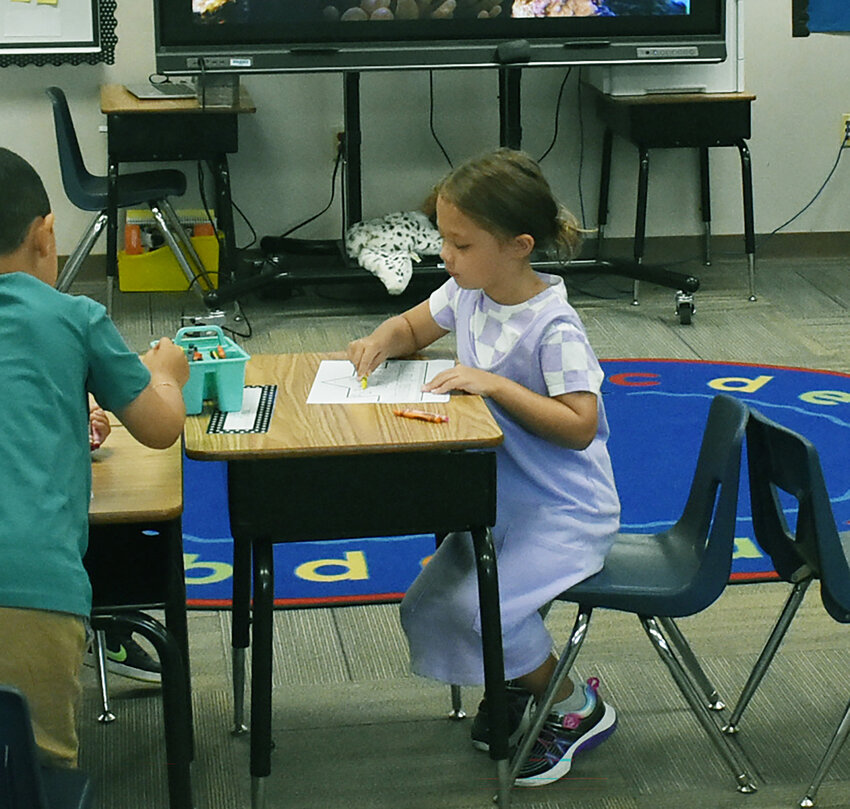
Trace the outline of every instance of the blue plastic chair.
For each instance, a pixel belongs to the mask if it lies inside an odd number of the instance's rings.
[[[548,691],[511,764],[514,777],[527,757],[554,700],[554,696],[575,661],[588,629],[593,609],[604,608],[635,614],[695,715],[734,774],[739,792],[755,792],[755,786],[739,753],[712,717],[708,707],[723,707],[673,619],[698,613],[712,604],[722,593],[729,579],[734,544],[741,452],[748,412],[746,405],[728,396],[718,395],[712,401],[689,493],[681,518],[669,529],[656,534],[619,534],[602,570],[561,594],[556,600],[578,604],[578,611],[571,634],[563,651]],[[671,644],[683,659],[681,663]]]
[[[750,494],[755,538],[764,551],[769,555],[779,576],[792,585],[788,598],[747,681],[725,729],[729,733],[737,732],[740,719],[767,671],[812,581],[820,579],[821,600],[830,616],[842,624],[850,622],[850,532],[838,533],[817,450],[806,438],[766,418],[756,411],[751,411],[746,433]],[[849,703],[817,769],[811,784],[800,802],[801,807],[814,807],[817,790],[850,731],[850,705]],[[797,511],[795,529],[789,527],[780,493],[785,492],[785,505]]]
[[[63,267],[56,285],[60,291],[67,291],[81,268],[82,264],[108,223],[108,177],[91,175],[85,165],[65,94],[59,87],[48,87],[46,92],[52,103],[63,187],[70,201],[81,210],[98,212]],[[209,289],[213,287],[202,262],[169,201],[168,197],[184,195],[187,185],[185,175],[175,168],[119,174],[117,182],[117,209],[143,205],[150,208],[157,226],[176,258],[187,281],[187,290],[190,286],[202,297],[204,292],[194,281],[199,277],[203,279]],[[108,275],[108,307],[110,311],[114,279],[113,275]]]
[[[5,809],[86,809],[92,805],[92,792],[89,780],[85,773],[76,769],[52,767],[43,767],[39,762],[26,698],[18,689],[8,685],[0,685],[0,805]]]

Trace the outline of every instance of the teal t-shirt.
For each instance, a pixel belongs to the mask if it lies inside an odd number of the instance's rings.
[[[118,413],[141,393],[151,376],[137,355],[130,351],[101,304],[85,297],[65,295],[26,273],[0,274],[0,408],[5,426],[0,435],[0,606],[33,608],[88,615],[91,608],[91,588],[82,561],[87,545],[91,479],[87,392],[91,392],[103,408]]]

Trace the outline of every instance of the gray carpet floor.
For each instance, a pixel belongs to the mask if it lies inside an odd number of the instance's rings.
[[[778,657],[745,716],[737,740],[760,787],[754,795],[738,794],[733,778],[686,706],[634,617],[602,612],[595,615],[576,669],[584,676],[600,676],[604,696],[618,708],[619,730],[608,742],[577,760],[569,777],[541,789],[513,791],[512,805],[529,809],[726,809],[791,809],[796,806],[850,698],[850,629],[829,619],[813,586]],[[356,809],[484,809],[492,804],[496,774],[487,756],[469,746],[468,723],[449,720],[449,688],[417,679],[408,672],[405,645],[394,604],[275,613],[273,731],[276,743],[266,792],[268,808],[321,809],[342,805]],[[810,256],[759,259],[757,302],[747,302],[746,267],[741,257],[720,255],[709,269],[695,262],[680,266],[702,278],[692,326],[678,324],[671,290],[642,283],[639,306],[631,305],[631,281],[605,276],[570,277],[570,294],[600,357],[659,357],[749,362],[850,372],[850,259]],[[87,670],[81,730],[82,764],[96,782],[96,809],[156,809],[167,806],[159,689],[113,676],[111,681],[116,723],[100,726],[93,673]],[[229,613],[197,610],[189,618],[197,749],[192,775],[197,809],[244,809],[250,805],[247,737],[230,736]],[[419,298],[390,299],[366,286],[309,288],[286,297],[245,298],[244,309],[254,336],[242,342],[250,353],[336,350]],[[732,705],[787,593],[785,584],[732,585],[710,609],[680,623],[722,696]],[[177,331],[180,312],[199,313],[198,300],[187,295],[116,294],[113,314],[132,347],[142,351],[154,338]],[[822,809],[850,806],[850,746],[839,754],[818,795]],[[574,614],[569,606],[556,605],[548,620],[559,642],[567,636]],[[74,289],[100,298],[105,290],[101,282],[81,280]],[[465,708],[474,712],[481,689],[464,690]]]

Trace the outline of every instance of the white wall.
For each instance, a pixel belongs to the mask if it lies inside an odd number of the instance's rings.
[[[744,0],[747,90],[756,94],[750,147],[753,158],[757,231],[765,234],[797,213],[820,186],[838,154],[842,114],[850,111],[850,37],[814,35],[806,39],[791,39],[790,2]],[[271,75],[244,78],[259,111],[240,120],[240,152],[230,158],[234,198],[260,235],[277,234],[324,207],[330,195],[332,136],[342,123],[342,79],[334,75]],[[114,66],[13,67],[0,69],[0,144],[25,156],[41,171],[58,216],[59,252],[69,253],[90,216],[67,203],[61,185],[49,104],[42,90],[53,83],[66,89],[87,163],[93,171],[105,172],[106,146],[98,100],[100,83],[140,81],[154,70],[152,10],[145,2],[122,2],[118,12],[118,47]],[[361,81],[364,218],[416,207],[431,185],[448,167],[429,131],[428,73],[421,72],[363,74]],[[498,144],[497,76],[494,70],[435,71],[435,127],[453,162]],[[562,201],[578,213],[582,199],[589,227],[595,224],[601,130],[585,89],[581,117],[575,69],[562,101],[558,143],[542,164]],[[647,235],[687,235],[701,232],[697,192],[696,155],[688,150],[653,151]],[[537,68],[523,71],[523,147],[538,158],[549,144],[553,131],[555,104],[564,69]],[[742,231],[739,157],[736,149],[712,150],[713,232],[734,235]],[[850,170],[845,159],[819,201],[787,230],[791,232],[844,232],[850,224]],[[608,236],[629,236],[633,226],[637,159],[633,146],[616,141]],[[334,238],[340,231],[338,204],[298,236]],[[185,165],[190,181],[189,207],[197,204],[194,166]],[[584,135],[581,197],[579,191],[580,119]],[[247,228],[239,227],[239,243],[247,241]]]

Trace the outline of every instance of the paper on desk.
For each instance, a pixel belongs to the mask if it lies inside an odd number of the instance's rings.
[[[367,388],[363,389],[360,378],[356,377],[353,365],[348,360],[326,360],[321,362],[307,400],[307,404],[405,403],[444,402],[449,400],[449,394],[436,394],[421,392],[422,385],[440,372],[454,366],[454,360],[387,360],[369,375]]]

